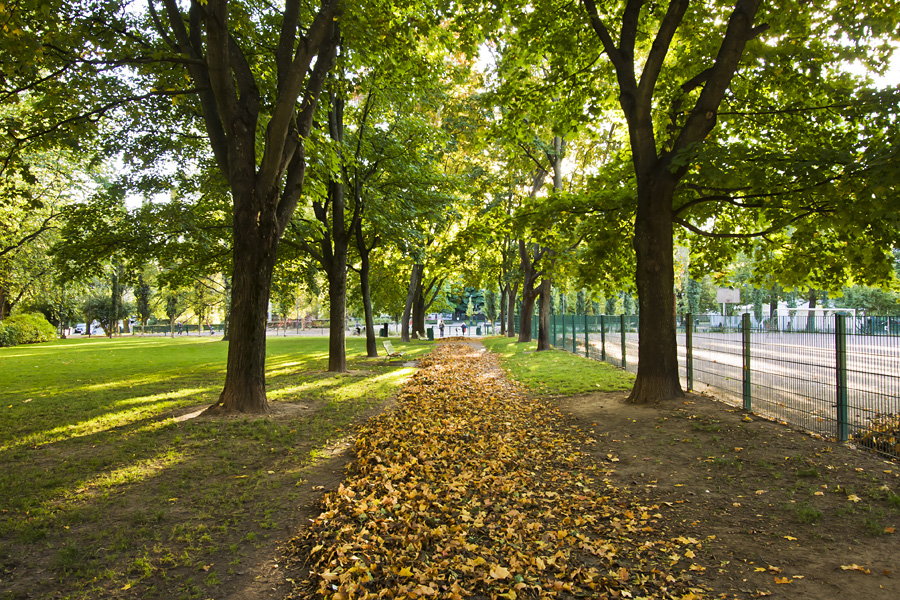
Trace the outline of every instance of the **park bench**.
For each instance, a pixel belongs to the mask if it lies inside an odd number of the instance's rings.
[[[389,339],[382,342],[387,355],[387,359],[396,358],[402,358],[404,354],[403,352],[396,351]]]

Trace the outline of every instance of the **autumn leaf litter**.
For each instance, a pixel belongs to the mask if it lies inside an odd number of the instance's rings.
[[[571,427],[556,407],[528,395],[504,376],[492,354],[465,344],[444,343],[420,362],[420,369],[400,393],[396,408],[369,421],[356,435],[355,458],[345,482],[322,498],[322,513],[285,548],[289,571],[298,572],[290,598],[360,599],[365,598],[573,598],[699,598],[704,591],[692,583],[691,572],[703,569],[691,561],[702,541],[686,537],[666,539],[658,505],[645,506],[608,482],[609,466],[596,464],[580,447],[595,442],[587,434]]]

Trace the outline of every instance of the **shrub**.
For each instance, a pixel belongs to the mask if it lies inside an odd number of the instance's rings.
[[[48,322],[44,316],[38,313],[29,313],[10,316],[0,323],[0,346],[10,346],[21,344],[46,342],[56,339],[56,331],[54,326]]]

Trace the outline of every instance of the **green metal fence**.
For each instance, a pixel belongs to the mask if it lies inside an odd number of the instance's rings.
[[[825,437],[872,448],[889,457],[900,458],[900,317],[853,318],[845,315],[779,317],[757,321],[748,314],[731,318],[714,315],[687,316],[678,322],[678,356],[682,385],[688,390],[712,392],[722,401]],[[638,366],[638,317],[619,315],[554,315],[550,321],[551,345],[635,372]]]

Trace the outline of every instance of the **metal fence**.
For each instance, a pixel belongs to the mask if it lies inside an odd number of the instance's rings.
[[[712,393],[721,400],[760,415],[829,438],[868,447],[894,459],[900,456],[900,317],[870,317],[858,319],[835,314],[755,322],[748,313],[740,317],[688,316],[678,324],[678,359],[682,385],[689,390]],[[612,315],[555,315],[550,320],[551,345],[635,372],[638,365],[638,316]],[[537,323],[533,323],[533,335],[537,333]]]

